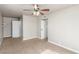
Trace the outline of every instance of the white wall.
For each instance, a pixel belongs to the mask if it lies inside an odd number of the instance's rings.
[[[48,23],[48,40],[51,42],[53,42],[61,45],[70,49],[74,49],[72,50],[79,52],[79,5],[77,6],[75,6],[68,8],[58,11],[55,12],[50,15],[49,14]]]
[[[41,38],[41,17],[37,17],[37,35],[40,40]]]
[[[33,38],[37,38],[37,17],[27,15],[23,15],[23,40],[32,39]]]
[[[12,33],[12,23],[11,22],[15,20],[18,20],[18,18],[8,17],[3,17],[3,25],[4,23],[3,28],[4,26],[3,30],[4,28],[3,32],[3,36],[6,37],[11,37]]]
[[[3,39],[3,35],[2,37],[3,34],[2,29],[2,16],[0,12],[0,46]]]

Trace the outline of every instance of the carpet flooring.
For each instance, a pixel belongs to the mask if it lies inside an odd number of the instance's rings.
[[[23,40],[16,38],[17,39],[9,38],[5,38],[3,41],[2,45],[0,47],[0,54],[76,54],[74,52],[70,51],[55,45],[50,43],[46,40],[37,39]]]

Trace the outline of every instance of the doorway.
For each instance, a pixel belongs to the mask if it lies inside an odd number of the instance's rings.
[[[41,36],[40,34],[41,39],[48,39],[48,19],[42,19],[40,23],[41,23]]]

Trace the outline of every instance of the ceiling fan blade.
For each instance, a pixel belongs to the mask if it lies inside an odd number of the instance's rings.
[[[41,15],[44,15],[44,13],[40,12]]]
[[[49,11],[49,9],[43,9],[40,11]]]

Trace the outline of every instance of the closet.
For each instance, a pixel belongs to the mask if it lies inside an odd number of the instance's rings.
[[[3,17],[3,36],[4,38],[9,37],[16,38],[20,37],[21,33],[20,30],[21,32],[21,22],[20,18],[16,17]]]

